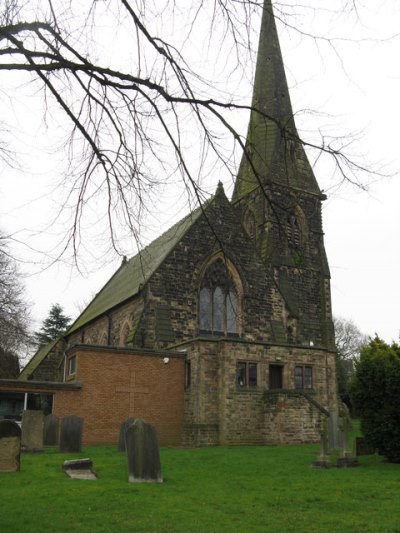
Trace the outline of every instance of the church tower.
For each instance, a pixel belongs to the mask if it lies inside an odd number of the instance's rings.
[[[334,342],[330,298],[330,275],[324,247],[321,213],[322,201],[326,198],[321,192],[296,129],[271,0],[265,0],[263,10],[252,102],[252,108],[245,147],[232,199],[248,235],[283,296],[287,307],[287,342],[332,348]]]

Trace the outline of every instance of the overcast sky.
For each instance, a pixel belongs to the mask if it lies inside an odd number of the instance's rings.
[[[378,334],[388,341],[399,339],[400,263],[400,176],[399,136],[400,110],[399,105],[400,83],[400,37],[393,37],[400,29],[400,7],[396,0],[374,1],[374,6],[364,7],[359,3],[359,22],[350,16],[342,17],[328,13],[318,16],[309,11],[302,28],[326,36],[340,37],[338,41],[317,43],[279,24],[279,29],[294,111],[298,114],[298,130],[306,136],[320,129],[340,135],[355,135],[350,152],[368,167],[377,169],[388,177],[365,173],[362,182],[368,185],[367,191],[348,185],[336,186],[340,179],[327,162],[316,166],[316,175],[322,189],[327,192],[328,200],[324,203],[323,218],[326,246],[331,272],[333,314],[352,320],[366,334]],[[39,125],[40,108],[21,96],[4,93],[9,113],[16,126],[14,134],[23,145],[24,167],[19,171],[2,166],[0,173],[0,225],[3,230],[14,234],[23,244],[13,244],[15,253],[20,258],[34,321],[34,328],[38,328],[53,303],[59,302],[71,317],[75,317],[103,285],[119,265],[122,258],[110,255],[93,264],[93,257],[84,253],[80,259],[81,273],[64,260],[51,265],[48,257],[35,253],[41,242],[54,246],[63,238],[59,228],[52,223],[64,192],[55,186],[61,181],[61,168],[67,154],[61,150],[54,154],[53,130],[44,131]],[[161,219],[159,229],[153,230],[152,237],[185,214],[182,209]],[[337,7],[341,0],[324,1],[324,7]],[[243,86],[243,96],[250,104],[250,87]],[[224,183],[228,196],[232,191],[231,182],[225,178]],[[19,133],[26,126],[31,134],[27,136]],[[215,176],[214,190],[218,182],[224,176]],[[303,4],[317,5],[321,3],[307,0]],[[87,231],[94,231],[88,217]],[[128,256],[136,252],[127,246]],[[1,89],[7,92],[8,87],[6,82]]]

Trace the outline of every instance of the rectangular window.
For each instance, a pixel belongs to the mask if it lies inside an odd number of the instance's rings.
[[[281,365],[275,365],[271,364],[270,366],[269,364],[269,389],[282,389],[283,387],[283,366]]]
[[[312,368],[311,366],[297,365],[295,368],[295,389],[313,389],[313,383]]]
[[[188,389],[190,387],[191,383],[191,362],[187,360],[186,362],[185,360],[185,378],[184,385],[185,389]]]
[[[236,366],[236,384],[240,387],[257,387],[257,364],[248,362],[238,362]]]
[[[72,356],[68,361],[68,375],[71,375],[76,373],[76,356]]]

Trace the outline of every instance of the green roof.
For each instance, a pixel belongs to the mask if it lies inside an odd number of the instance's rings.
[[[187,216],[172,227],[132,258],[121,265],[121,266],[67,331],[67,335],[77,330],[85,324],[98,317],[107,311],[139,293],[141,289],[164,260],[169,254],[191,226],[199,217],[202,212],[202,208],[200,207],[196,210]]]
[[[21,380],[28,380],[30,375],[33,373],[36,368],[40,365],[60,339],[59,338],[47,344],[40,347],[24,368],[17,379]]]

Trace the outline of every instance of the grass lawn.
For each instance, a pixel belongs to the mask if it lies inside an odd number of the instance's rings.
[[[162,470],[165,482],[161,484],[128,484],[125,456],[113,447],[87,447],[79,456],[48,450],[41,454],[23,454],[20,473],[0,473],[0,532],[57,532],[61,531],[88,532],[332,532],[400,532],[400,465],[385,464],[378,456],[361,457],[359,468],[319,470],[310,466],[318,454],[318,446],[312,445],[266,447],[219,447],[196,449],[161,449]],[[61,472],[63,460],[90,456],[99,477],[96,481],[71,480]]]

